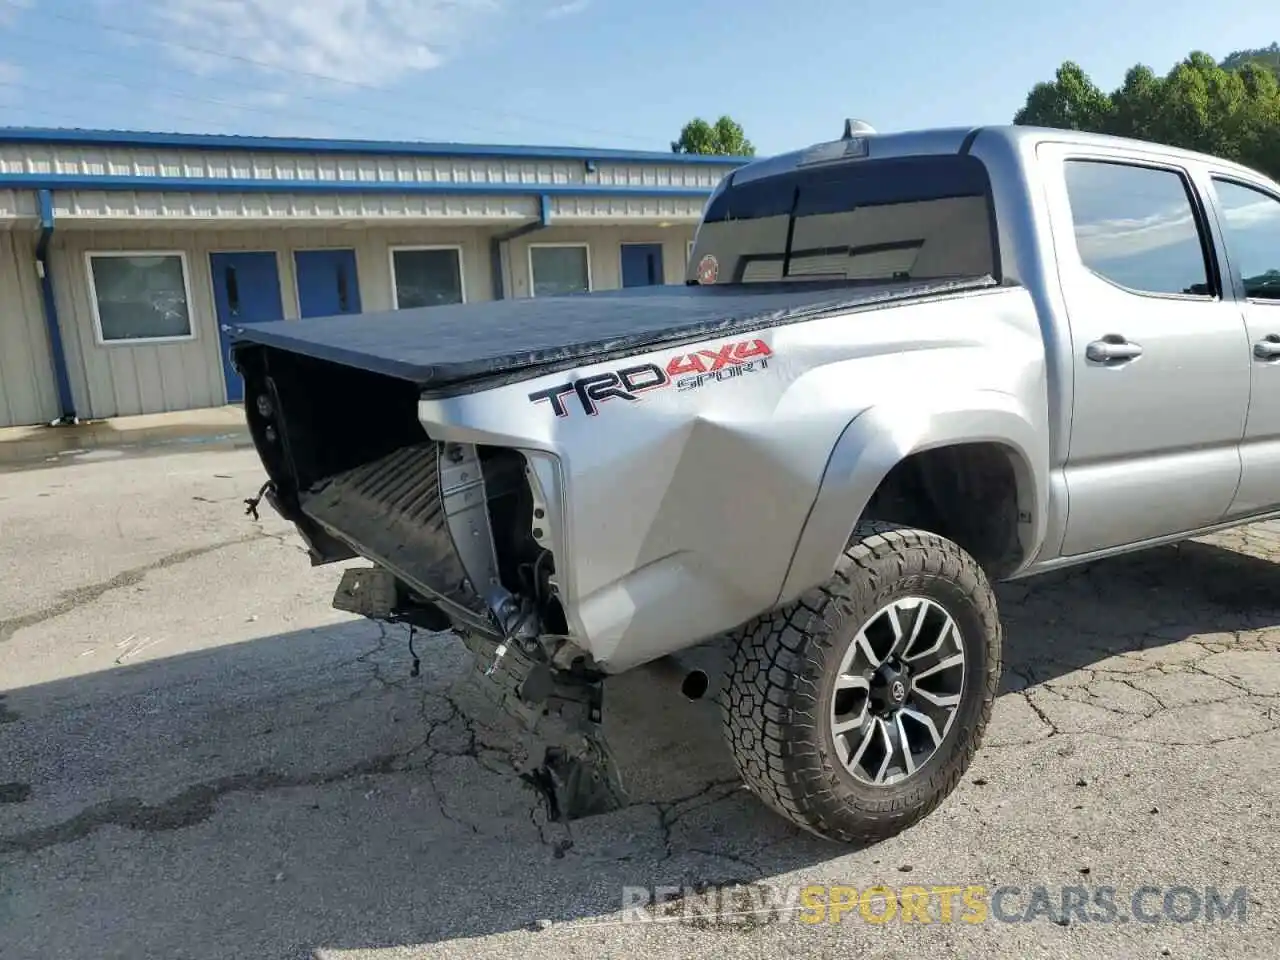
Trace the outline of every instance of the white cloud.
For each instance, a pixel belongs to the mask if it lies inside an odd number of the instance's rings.
[[[1259,228],[1275,227],[1280,219],[1280,205],[1269,199],[1260,199],[1255,202],[1227,208],[1224,216],[1232,228],[1243,230]]]
[[[569,0],[552,7],[545,12],[546,19],[557,19],[577,14],[585,11],[591,6],[592,0]]]
[[[1076,227],[1077,246],[1082,256],[1088,259],[1108,260],[1117,256],[1130,256],[1184,243],[1196,236],[1196,230],[1191,213],[1179,207],[1143,218],[1113,218],[1080,225]]]
[[[171,47],[165,48],[195,70],[208,74],[242,71],[253,67],[220,54],[229,54],[274,67],[320,75],[349,83],[385,85],[411,74],[435,68],[452,55],[463,41],[501,10],[504,0],[165,0],[154,8],[164,36],[212,54]],[[121,10],[132,7],[133,0],[115,0]]]
[[[279,90],[264,89],[254,92],[250,92],[236,98],[247,107],[276,108],[287,106],[291,101],[291,95],[285,91]]]

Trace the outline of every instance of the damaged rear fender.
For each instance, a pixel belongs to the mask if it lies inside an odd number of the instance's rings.
[[[777,603],[791,603],[807,590],[829,580],[852,532],[881,483],[898,463],[915,453],[966,443],[994,443],[1006,449],[1016,480],[1020,520],[1018,527],[1022,567],[1033,559],[1044,539],[1047,522],[1048,478],[1046,467],[1049,457],[1047,431],[1033,422],[1015,396],[997,391],[975,391],[951,396],[946,410],[905,405],[878,405],[861,412],[849,422],[834,445],[810,512],[799,534]]]

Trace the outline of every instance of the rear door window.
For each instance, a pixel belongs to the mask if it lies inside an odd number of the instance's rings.
[[[1280,300],[1280,200],[1258,189],[1215,177],[1214,185],[1224,217],[1227,246],[1230,257],[1236,261],[1243,280],[1245,293],[1248,298],[1275,301]]]
[[[1189,184],[1180,172],[1170,169],[1112,161],[1074,159],[1066,161],[1064,170],[1077,249],[1084,265],[1097,275],[1132,292],[1161,295],[1211,296],[1211,288],[1204,240]]]

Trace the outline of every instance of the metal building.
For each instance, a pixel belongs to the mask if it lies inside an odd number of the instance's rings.
[[[240,381],[227,362],[223,320],[257,321],[682,281],[696,223],[711,189],[743,159],[576,148],[514,147],[0,128],[0,426],[149,413],[219,405],[240,400]]]

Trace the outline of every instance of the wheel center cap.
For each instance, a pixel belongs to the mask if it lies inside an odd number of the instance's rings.
[[[870,702],[873,710],[883,715],[888,715],[902,707],[906,702],[909,692],[909,680],[905,672],[898,665],[883,664],[870,679]]]

